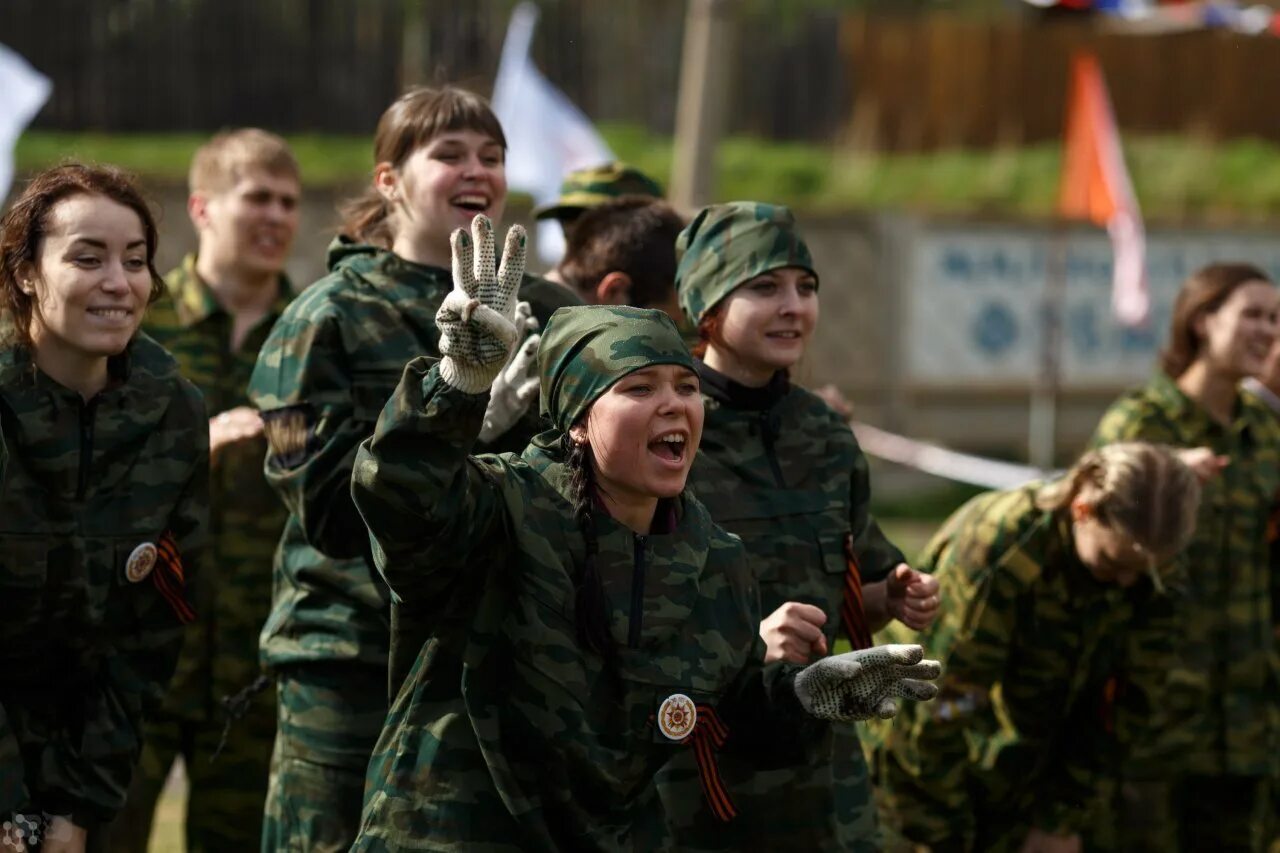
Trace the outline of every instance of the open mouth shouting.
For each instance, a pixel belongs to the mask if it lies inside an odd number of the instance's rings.
[[[648,447],[650,452],[665,464],[675,467],[683,467],[688,451],[688,433],[684,430],[672,430],[661,434],[649,442]]]

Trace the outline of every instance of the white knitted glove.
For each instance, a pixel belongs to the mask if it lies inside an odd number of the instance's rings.
[[[941,667],[937,661],[924,661],[922,647],[915,645],[885,645],[829,657],[810,665],[797,674],[794,685],[799,702],[810,715],[823,719],[837,721],[865,720],[874,717],[889,719],[897,713],[896,697],[923,701],[934,698],[938,691],[937,686],[928,682],[939,678]]]
[[[515,324],[516,293],[523,275],[527,239],[524,229],[517,224],[508,230],[500,268],[495,269],[494,239],[492,225],[486,216],[480,215],[473,218],[470,237],[460,228],[451,237],[453,289],[446,297],[436,315],[436,322],[441,334],[439,345],[441,354],[440,373],[446,384],[470,394],[486,393],[502,368],[519,333]]]
[[[492,384],[483,424],[477,438],[483,442],[490,442],[509,430],[521,419],[538,396],[540,382],[538,376],[536,358],[541,336],[536,333],[539,325],[528,302],[518,301],[516,307],[514,323],[519,335],[528,334],[522,343],[513,348],[507,362]]]

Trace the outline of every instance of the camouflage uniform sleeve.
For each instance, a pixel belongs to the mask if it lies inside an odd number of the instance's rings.
[[[854,551],[858,558],[861,579],[864,584],[882,581],[890,574],[895,566],[906,561],[905,555],[884,535],[869,509],[871,492],[869,468],[866,457],[854,439],[854,461],[850,481],[850,520]]]
[[[169,603],[158,594],[136,613],[136,629],[107,638],[115,642],[103,651],[103,672],[96,689],[79,698],[78,727],[63,730],[49,740],[37,764],[35,793],[42,809],[52,814],[69,814],[77,825],[88,828],[110,821],[122,807],[142,745],[143,718],[159,708],[182,646],[184,627]],[[209,443],[203,398],[187,380],[179,380],[186,414],[181,435],[183,452],[195,446],[189,476],[169,517],[167,533],[171,534],[180,557],[183,585],[192,590],[204,557],[208,528]],[[134,491],[138,499],[145,499],[145,492]]]
[[[1172,428],[1150,403],[1139,392],[1124,396],[1111,405],[1103,415],[1089,443],[1091,449],[1119,442],[1130,441],[1143,441],[1161,443],[1176,443],[1176,435]]]
[[[410,361],[395,392],[385,407],[372,437],[361,443],[351,484],[353,498],[369,529],[375,564],[398,600],[413,608],[418,617],[427,608],[440,608],[455,590],[455,581],[475,570],[473,555],[483,550],[487,558],[495,558],[494,543],[501,538],[506,516],[493,464],[468,456],[482,422],[488,395],[469,395],[450,387],[440,378],[436,360],[425,356]]]
[[[893,723],[885,745],[884,776],[894,814],[904,835],[914,842],[932,846],[935,850],[970,849],[974,832],[974,804],[970,802],[970,767],[979,757],[970,753],[970,740],[988,738],[999,727],[990,711],[990,686],[999,680],[1009,654],[1013,636],[1018,588],[1012,577],[992,570],[990,540],[968,524],[955,528],[949,523],[926,549],[921,568],[938,576],[947,605],[934,625],[920,638],[930,657],[937,657],[944,663],[939,699],[928,703],[906,703]]]
[[[275,326],[261,352],[250,383],[249,398],[262,414],[270,448],[264,465],[267,480],[299,522],[307,543],[331,558],[346,559],[368,554],[368,536],[350,497],[350,479],[358,444],[372,432],[373,424],[356,417],[357,378],[352,375],[336,318],[286,314]]]

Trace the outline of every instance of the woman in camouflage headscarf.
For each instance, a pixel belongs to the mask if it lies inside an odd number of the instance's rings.
[[[357,458],[352,493],[372,536],[376,563],[397,598],[396,644],[411,636],[415,662],[401,682],[369,770],[364,817],[355,849],[671,850],[653,781],[656,770],[678,752],[692,755],[703,785],[696,795],[722,820],[734,815],[714,768],[717,749],[747,751],[758,762],[796,761],[799,747],[825,730],[809,715],[844,719],[893,713],[892,696],[929,697],[932,687],[909,679],[937,675],[912,646],[881,649],[802,670],[786,663],[761,668],[755,586],[738,540],[719,529],[684,486],[702,433],[703,412],[695,366],[672,321],[661,311],[609,306],[561,308],[551,316],[537,352],[542,412],[551,425],[520,454],[471,456],[491,385],[515,339],[512,296],[523,260],[523,235],[514,228],[497,271],[488,221],[476,220],[474,239],[455,234],[454,289],[437,314],[442,359],[414,359]]]
[[[706,207],[691,221],[678,240],[677,298],[700,334],[698,370],[707,411],[704,438],[690,481],[718,523],[742,538],[761,591],[767,659],[806,663],[829,656],[842,629],[857,649],[871,646],[871,633],[893,617],[920,628],[932,619],[938,608],[937,584],[907,567],[899,550],[884,538],[868,511],[869,483],[866,462],[848,426],[821,399],[789,382],[789,371],[804,354],[818,319],[819,282],[809,250],[787,208],[750,201]],[[875,822],[867,771],[855,732],[835,729],[792,766],[767,772],[726,759],[725,780],[744,813],[726,832],[691,795],[697,779],[689,762],[679,762],[663,777],[663,794],[681,847],[704,849],[796,849],[869,851],[876,849]]]

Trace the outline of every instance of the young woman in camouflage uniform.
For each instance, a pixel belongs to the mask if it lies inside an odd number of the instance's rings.
[[[207,526],[208,432],[202,399],[166,351],[138,330],[145,309],[164,286],[154,267],[157,238],[153,217],[133,184],[116,170],[66,165],[38,174],[4,217],[0,239],[0,285],[10,338],[0,346],[0,424],[11,454],[0,494],[0,846],[0,850],[84,851],[89,834],[120,810],[140,750],[143,714],[157,708],[178,657],[184,626],[194,617],[187,594]]]
[[[388,657],[397,657],[390,644],[391,598],[374,572],[367,533],[350,499],[351,472],[358,443],[372,433],[376,419],[410,358],[436,353],[438,333],[432,318],[451,286],[449,234],[479,213],[500,218],[506,202],[505,137],[486,101],[461,89],[422,89],[402,95],[381,117],[374,144],[375,165],[372,189],[347,207],[343,232],[329,248],[329,274],[306,289],[281,316],[264,346],[250,384],[250,398],[262,412],[268,441],[267,478],[291,511],[276,558],[273,608],[261,637],[263,662],[278,678],[279,723],[263,832],[263,850],[347,850],[358,825],[366,765],[387,711]],[[520,293],[543,321],[558,306],[577,301],[561,287],[529,278]],[[418,648],[410,643],[408,661]]]
[[[864,650],[804,668],[782,663],[762,668],[756,588],[739,540],[722,532],[684,486],[702,431],[702,403],[693,362],[670,318],[659,311],[609,305],[559,309],[547,325],[537,352],[542,410],[553,424],[520,454],[469,456],[484,417],[488,390],[516,339],[513,292],[523,263],[524,234],[513,228],[498,272],[488,222],[477,216],[473,237],[455,235],[455,288],[437,314],[442,360],[413,360],[356,462],[352,493],[372,535],[377,564],[403,608],[433,628],[393,705],[370,768],[359,850],[430,849],[552,851],[673,850],[652,782],[658,767],[678,753],[696,754],[706,796],[721,818],[734,813],[714,770],[718,749],[747,751],[757,762],[794,761],[797,746],[822,735],[825,725],[812,718],[850,719],[894,713],[891,696],[930,697],[935,669],[911,646]]]
[[[1261,270],[1246,264],[1213,264],[1195,273],[1183,285],[1174,307],[1169,340],[1158,371],[1148,384],[1123,396],[1104,414],[1093,439],[1094,446],[1133,439],[1160,442],[1183,448],[1203,448],[1203,501],[1196,535],[1188,547],[1168,596],[1155,597],[1135,615],[1139,625],[1128,641],[1116,722],[1126,751],[1117,848],[1125,850],[1250,851],[1265,849],[1266,825],[1277,818],[1269,810],[1268,788],[1280,773],[1280,659],[1274,631],[1267,538],[1268,515],[1280,484],[1280,426],[1261,401],[1238,388],[1242,380],[1260,371],[1275,337],[1280,293]]]
[[[939,607],[936,582],[907,568],[899,551],[884,538],[868,511],[869,487],[867,463],[846,423],[816,396],[790,383],[787,372],[803,355],[818,318],[818,278],[809,252],[787,208],[750,202],[711,206],[700,212],[679,237],[677,283],[680,303],[700,332],[703,357],[697,364],[707,413],[704,437],[690,483],[717,523],[743,539],[751,568],[759,581],[765,618],[759,629],[768,646],[767,659],[806,663],[830,655],[840,632],[848,635],[857,649],[871,645],[870,633],[895,616],[918,628],[928,624]],[[750,762],[726,758],[721,770],[742,814],[730,826],[720,825],[696,796],[697,774],[689,760],[676,761],[661,779],[663,797],[682,848],[749,849],[876,850],[877,838],[867,768],[853,727],[835,727],[789,766],[762,772]]]
[[[1120,443],[1089,452],[1061,479],[978,496],[956,511],[923,552],[922,566],[941,582],[947,604],[943,615],[920,638],[926,649],[946,663],[938,702],[907,710],[894,721],[883,748],[880,781],[885,790],[886,820],[911,841],[939,851],[1078,853],[1101,780],[1113,773],[1114,743],[1093,721],[1107,714],[1109,655],[1130,625],[1134,603],[1154,593],[1156,572],[1163,572],[1194,533],[1200,490],[1195,474],[1167,448],[1141,443]]]

